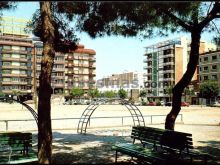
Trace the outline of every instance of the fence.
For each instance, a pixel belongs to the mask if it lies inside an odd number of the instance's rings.
[[[133,125],[132,117],[130,116],[112,116],[110,117],[91,117],[89,123],[88,122],[90,128],[90,126],[99,128],[102,127],[122,126],[123,127],[124,126]],[[33,119],[20,119],[18,120],[0,120],[0,131],[11,131],[20,130],[24,131],[25,130],[37,130],[37,126],[35,120]],[[76,129],[80,118],[57,118],[55,119],[51,119],[52,121],[52,128],[55,129]],[[160,124],[164,123],[166,115],[144,115],[145,124]],[[183,122],[183,115],[179,114],[177,118],[177,122]],[[26,124],[21,124],[23,125],[18,124],[18,122],[26,122]],[[98,123],[97,120],[102,120]],[[1,129],[5,126],[5,129]],[[64,122],[59,122],[62,121]]]

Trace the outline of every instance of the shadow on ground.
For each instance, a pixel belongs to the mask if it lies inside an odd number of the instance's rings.
[[[198,141],[203,144],[204,144],[204,146],[200,146],[196,147],[195,148],[202,152],[207,153],[211,155],[212,155],[213,158],[212,159],[210,162],[212,164],[220,164],[220,141]]]
[[[53,132],[53,150],[52,163],[55,164],[114,164],[115,158],[115,152],[112,148],[112,145],[117,144],[115,143],[131,142],[131,138],[128,136],[110,136],[100,135],[88,134],[84,135],[78,134],[72,134],[56,132]],[[208,161],[208,164],[220,164],[220,141],[198,141],[204,144],[204,146],[194,147],[202,152],[208,153],[213,155],[213,159]],[[133,162],[129,162],[129,157],[123,156],[118,159],[121,164],[137,164]],[[203,159],[198,159],[198,158],[193,161],[193,164],[204,164]],[[33,134],[33,139],[35,143],[35,148],[37,143],[37,134]],[[188,161],[184,161],[184,164],[190,164],[190,161],[186,160]],[[181,162],[177,164],[182,164]]]
[[[110,164],[114,163],[115,152],[116,151],[112,150],[112,145],[116,143],[128,142],[130,137],[112,136],[97,135],[91,134],[82,135],[80,134],[66,134],[57,132],[53,132],[53,159],[52,157],[53,164]]]

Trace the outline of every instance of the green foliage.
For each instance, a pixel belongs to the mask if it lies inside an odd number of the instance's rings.
[[[0,12],[4,11],[2,10],[6,10],[15,9],[17,7],[16,4],[16,2],[8,1],[1,1],[0,4]]]
[[[67,6],[70,5],[62,2],[57,2],[53,1],[55,2],[51,2],[52,6],[51,8],[52,14],[52,18],[53,26],[55,31],[54,42],[53,40],[55,51],[60,52],[67,52],[70,50],[75,50],[77,47],[77,43],[79,39],[77,37],[74,33],[75,33],[75,29],[74,28],[70,26],[72,19],[70,19],[70,15],[72,15],[72,12],[78,13],[77,12],[76,10],[67,10],[73,7],[80,8],[76,6],[80,3],[72,3],[72,6]],[[40,37],[41,41],[45,42],[48,39],[42,34],[44,34],[42,26],[43,23],[42,18],[43,18],[41,13],[40,10],[35,10],[37,11],[33,14],[32,21],[28,23],[28,24],[25,30],[29,32],[30,31],[32,31],[35,36]]]
[[[1,90],[0,93],[0,97],[4,97],[5,95]]]
[[[113,91],[108,91],[104,92],[102,96],[109,98],[113,98],[117,96],[117,93]]]
[[[147,104],[147,102],[143,101],[141,103],[142,106],[146,106]]]
[[[70,95],[74,98],[79,98],[84,95],[84,93],[83,89],[77,88],[79,87],[75,87],[71,89]]]
[[[100,93],[98,89],[93,89],[89,90],[89,96],[91,96],[93,98],[100,97]]]
[[[202,9],[200,2],[126,2],[128,3],[120,2],[94,2],[90,3],[87,3],[89,9],[87,14],[81,14],[77,17],[77,27],[83,31],[87,32],[92,38],[99,37],[106,35],[110,36],[111,35],[134,36],[139,36],[144,38],[148,37],[148,38],[156,36],[167,36],[168,32],[178,32],[187,30],[179,26],[179,21],[169,17],[167,13],[171,13],[179,17],[183,22],[190,23],[194,20],[195,15],[198,10],[202,16],[206,14]],[[201,15],[200,20],[203,18]]]
[[[212,98],[214,98],[218,96],[220,89],[219,83],[218,85],[216,82],[205,82],[201,84],[200,87],[200,96],[207,99]]]
[[[118,94],[119,98],[124,99],[127,97],[127,93],[123,88],[120,88],[119,92],[118,90]]]
[[[156,100],[156,106],[161,106],[161,104],[160,100]]]
[[[147,94],[146,90],[141,90],[139,96],[140,97],[142,98],[147,96]]]

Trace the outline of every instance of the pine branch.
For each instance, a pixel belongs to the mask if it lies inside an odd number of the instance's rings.
[[[220,12],[220,3],[219,2],[215,2],[214,6],[207,16],[203,21],[199,23],[200,28],[202,29],[214,19],[216,18],[220,18],[220,14],[219,16]]]
[[[161,12],[168,16],[169,17],[176,22],[181,26],[187,31],[191,32],[192,30],[192,29],[191,25],[190,25],[179,18],[169,11],[170,10],[159,9],[160,11]]]

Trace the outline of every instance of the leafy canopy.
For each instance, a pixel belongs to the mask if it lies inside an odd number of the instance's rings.
[[[76,87],[75,87],[71,89],[70,95],[74,98],[79,98],[84,95],[84,93],[83,89]]]
[[[127,92],[122,88],[120,88],[118,92],[118,94],[119,98],[124,99],[127,97]]]
[[[210,82],[205,82],[200,85],[200,96],[204,98],[213,98],[217,97],[220,91],[220,87],[219,84],[218,84],[215,82],[208,81]]]

